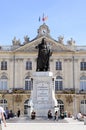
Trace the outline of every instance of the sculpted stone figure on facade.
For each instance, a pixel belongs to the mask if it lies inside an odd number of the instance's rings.
[[[41,43],[39,44],[37,44],[39,45],[35,47],[38,49],[39,49],[38,52],[37,64],[37,68],[36,71],[48,71],[49,69],[49,59],[52,54],[52,53],[44,38],[43,38]]]
[[[13,45],[20,45],[21,44],[20,39],[17,40],[15,36],[14,39],[12,41]]]
[[[58,38],[58,42],[62,44],[64,43],[64,40],[63,42],[64,38],[63,36],[59,36]]]
[[[72,37],[71,39],[66,42],[70,45],[75,45],[75,39],[74,41]]]
[[[25,37],[24,35],[24,44],[27,44],[29,42],[29,38],[27,34]]]

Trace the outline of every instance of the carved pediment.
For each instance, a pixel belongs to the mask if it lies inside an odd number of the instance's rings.
[[[33,52],[37,51],[36,46],[41,43],[42,39],[43,38],[45,38],[45,39],[47,43],[51,48],[52,51],[56,52],[67,51],[72,51],[70,50],[63,44],[57,43],[59,42],[54,40],[51,38],[47,37],[42,37],[40,38],[38,38],[26,44],[15,50],[15,51],[19,52],[17,51],[21,52],[20,51],[24,52],[22,51],[27,52]]]

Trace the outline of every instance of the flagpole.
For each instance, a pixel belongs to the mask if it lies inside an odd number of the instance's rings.
[[[43,12],[43,18],[42,16],[43,25],[45,20],[44,19],[44,14]]]
[[[48,18],[48,16],[45,16],[43,12],[42,18],[41,19],[40,15],[38,20],[39,22],[42,21],[44,25],[45,23],[45,22]]]

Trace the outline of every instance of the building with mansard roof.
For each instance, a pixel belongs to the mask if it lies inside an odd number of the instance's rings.
[[[56,40],[51,37],[49,28],[44,22],[43,25],[41,25],[37,31],[37,35],[34,39],[30,41],[29,37],[27,36],[24,37],[24,41],[22,45],[19,40],[17,40],[15,36],[13,40],[12,41],[12,46],[0,46],[0,106],[2,106],[5,108],[7,107],[15,113],[17,112],[18,108],[20,108],[22,114],[27,114],[27,110],[30,98],[31,92],[33,87],[33,83],[32,74],[36,71],[37,61],[38,51],[36,47],[42,40],[42,38],[45,38],[47,44],[51,46],[52,52],[53,52],[51,57],[50,58],[50,71],[53,72],[53,78],[55,89],[55,95],[58,102],[58,105],[60,109],[66,111],[71,114],[75,114],[80,111],[84,114],[86,114],[86,46],[77,46],[75,42],[72,38],[66,42],[68,43],[64,45],[64,38],[63,36],[59,36]]]

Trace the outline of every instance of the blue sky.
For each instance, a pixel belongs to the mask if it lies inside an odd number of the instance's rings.
[[[21,43],[23,43],[25,34],[26,35],[31,38],[29,39],[31,40],[36,37],[37,33],[37,28],[38,30],[39,26],[43,24],[42,20],[40,23],[38,20],[39,16],[43,17],[42,16],[44,12],[45,16],[49,15],[48,16],[48,20],[46,22],[46,24],[49,26],[51,35],[53,38],[57,40],[60,35],[64,36],[64,41],[65,45],[67,41],[68,40],[72,37],[76,42],[76,45],[86,45],[86,0],[30,0],[0,0],[0,45],[12,45],[12,40],[16,35],[16,39],[20,39]]]

